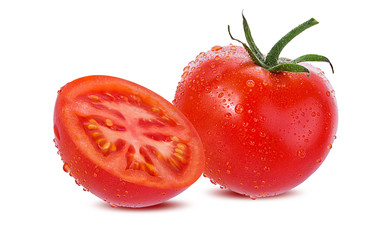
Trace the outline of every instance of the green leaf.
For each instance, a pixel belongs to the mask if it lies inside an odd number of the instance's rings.
[[[329,63],[332,70],[332,73],[334,73],[334,69],[333,66],[328,58],[324,56],[315,54],[308,54],[297,58],[291,61],[291,63],[296,63],[312,61],[319,62],[325,62]]]
[[[301,65],[290,63],[284,63],[280,64],[268,69],[270,72],[277,73],[282,71],[295,72],[305,72],[310,73],[308,69]]]

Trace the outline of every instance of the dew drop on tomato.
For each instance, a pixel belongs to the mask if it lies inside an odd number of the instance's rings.
[[[269,166],[265,166],[263,169],[263,171],[267,172],[271,172],[269,171],[271,170]]]
[[[81,186],[81,184],[79,180],[77,179],[75,179],[75,183],[79,186]]]
[[[69,165],[66,163],[64,163],[63,168],[64,172],[69,173],[70,169]]]
[[[235,111],[237,114],[241,114],[244,110],[244,109],[243,105],[239,104],[238,103],[235,107]]]
[[[303,150],[299,150],[297,153],[297,154],[300,158],[304,158],[306,155],[305,151]]]
[[[251,88],[255,86],[255,84],[254,80],[247,80],[246,83],[247,86]]]
[[[217,51],[223,48],[220,46],[214,46],[214,48],[213,46],[211,50],[213,51]]]

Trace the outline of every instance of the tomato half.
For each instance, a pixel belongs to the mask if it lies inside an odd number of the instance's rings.
[[[202,173],[204,166],[204,154],[201,141],[192,125],[181,112],[170,103],[157,94],[139,85],[123,79],[107,76],[87,76],[73,81],[67,84],[59,91],[54,112],[54,122],[55,142],[64,163],[64,170],[76,179],[76,182],[95,195],[115,206],[134,207],[142,207],[154,205],[170,199],[183,191],[198,179]]]

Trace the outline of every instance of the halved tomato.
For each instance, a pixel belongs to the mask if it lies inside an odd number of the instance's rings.
[[[80,78],[65,85],[58,93],[54,114],[54,122],[55,142],[64,163],[64,170],[76,179],[76,182],[92,193],[115,206],[134,207],[143,207],[158,204],[175,196],[183,191],[197,180],[203,172],[204,164],[204,153],[201,141],[193,126],[179,110],[159,95],[139,85],[126,80],[114,77],[97,75]]]

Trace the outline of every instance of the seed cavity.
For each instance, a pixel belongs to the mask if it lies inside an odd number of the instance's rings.
[[[99,99],[99,97],[95,95],[89,95],[88,98],[94,101],[98,101]]]
[[[111,127],[113,126],[113,122],[109,119],[107,119],[105,120],[106,126]]]
[[[107,139],[103,132],[104,128],[109,128],[112,130],[117,130],[122,131],[126,129],[122,126],[116,125],[109,119],[102,119],[98,117],[94,116],[94,117],[87,118],[83,117],[79,117],[80,121],[85,124],[83,124],[86,132],[90,137],[92,142],[102,154],[106,156],[110,153],[120,151],[124,144],[124,140],[118,139],[114,142]]]
[[[185,144],[181,143],[179,143],[175,146],[179,149],[182,150],[186,150],[186,148],[187,148]]]
[[[151,176],[159,176],[160,171],[170,171],[174,174],[179,174],[184,171],[188,163],[189,151],[188,145],[178,136],[169,135],[165,127],[177,127],[177,122],[167,116],[164,111],[157,106],[149,106],[138,95],[129,95],[125,96],[114,93],[97,93],[85,96],[81,96],[81,99],[87,102],[92,111],[95,115],[88,115],[88,106],[82,114],[78,114],[80,122],[95,148],[106,157],[111,154],[120,154],[115,157],[106,159],[116,159],[123,158],[123,170],[128,171],[142,171]],[[128,126],[136,127],[142,131],[139,136],[144,139],[139,141],[131,139],[126,131]],[[129,106],[129,112],[136,111],[139,118],[129,118],[129,115],[124,116],[118,109],[117,105],[125,105]],[[126,127],[121,125],[121,123],[126,123]]]

